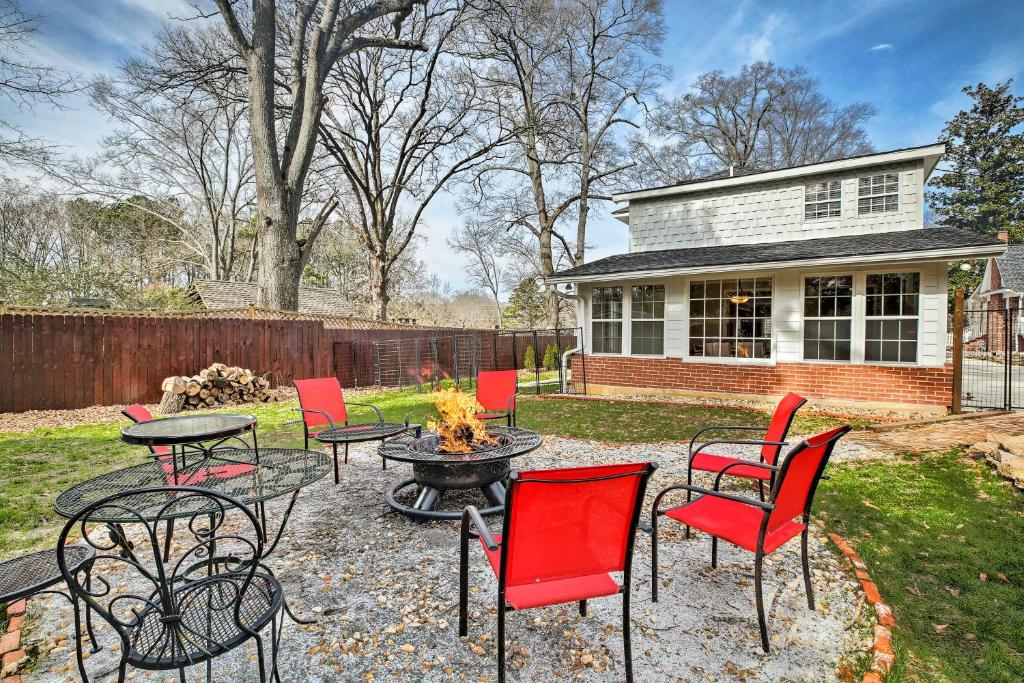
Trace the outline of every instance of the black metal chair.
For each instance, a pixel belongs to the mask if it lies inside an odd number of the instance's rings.
[[[284,593],[277,579],[259,565],[265,540],[257,517],[239,501],[218,492],[191,487],[160,487],[134,490],[109,496],[86,507],[67,522],[58,541],[57,563],[73,597],[83,601],[114,628],[121,641],[118,681],[124,681],[128,666],[145,670],[178,670],[181,681],[185,681],[185,667],[206,663],[207,680],[211,679],[212,660],[253,639],[256,643],[260,681],[280,680],[277,663]],[[63,545],[73,533],[79,533],[96,552],[88,579],[76,568]],[[187,533],[181,528],[168,554],[161,533],[169,519],[187,520]],[[267,666],[262,630],[271,625],[271,660]],[[81,656],[77,662],[83,681],[89,681]],[[76,611],[76,634],[82,627]]]

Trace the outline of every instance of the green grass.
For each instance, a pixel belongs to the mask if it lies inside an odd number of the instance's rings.
[[[1024,498],[992,474],[987,466],[961,458],[958,452],[902,460],[831,468],[831,479],[823,484],[815,505],[818,516],[850,542],[867,565],[882,595],[894,610],[899,625],[895,635],[900,665],[895,681],[1019,681],[1024,663],[1024,578]]]

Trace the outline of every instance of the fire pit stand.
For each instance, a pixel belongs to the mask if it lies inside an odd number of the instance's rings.
[[[390,507],[419,521],[431,519],[461,519],[462,511],[443,511],[436,508],[446,490],[480,488],[491,505],[480,510],[481,514],[490,515],[501,513],[504,509],[505,489],[504,482],[510,471],[510,459],[528,453],[541,446],[542,438],[537,433],[516,427],[489,427],[488,432],[498,440],[494,446],[479,446],[469,453],[447,453],[438,451],[439,439],[434,433],[426,433],[418,438],[411,435],[398,437],[382,443],[378,453],[384,458],[412,464],[414,476],[397,482],[388,492],[386,498]],[[418,486],[418,493],[412,507],[398,502],[395,497],[398,492],[413,485]]]

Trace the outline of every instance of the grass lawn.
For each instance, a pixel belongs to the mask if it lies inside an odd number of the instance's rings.
[[[961,458],[957,451],[894,462],[879,462],[830,468],[831,479],[823,484],[815,505],[818,516],[850,542],[867,565],[882,595],[894,610],[898,624],[895,641],[899,663],[893,681],[1021,681],[1024,661],[1024,497],[992,474],[987,466]]]

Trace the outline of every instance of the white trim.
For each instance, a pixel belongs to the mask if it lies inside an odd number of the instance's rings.
[[[939,143],[933,145],[854,158],[819,163],[742,176],[737,176],[690,183],[683,185],[646,189],[615,194],[612,198],[613,202],[618,202],[691,193],[804,176],[814,175],[921,159],[925,159],[925,180],[946,150],[945,144]]]
[[[881,261],[945,261],[963,258],[981,258],[1000,255],[1005,251],[1005,245],[985,245],[987,246],[954,248],[911,252],[889,253],[770,262],[682,267],[617,272],[578,276],[552,276],[544,279],[547,284],[586,282],[602,282],[614,280],[665,278],[678,275],[712,274],[749,271],[753,268],[760,270],[770,269],[826,267],[832,265],[852,265],[877,263]]]

